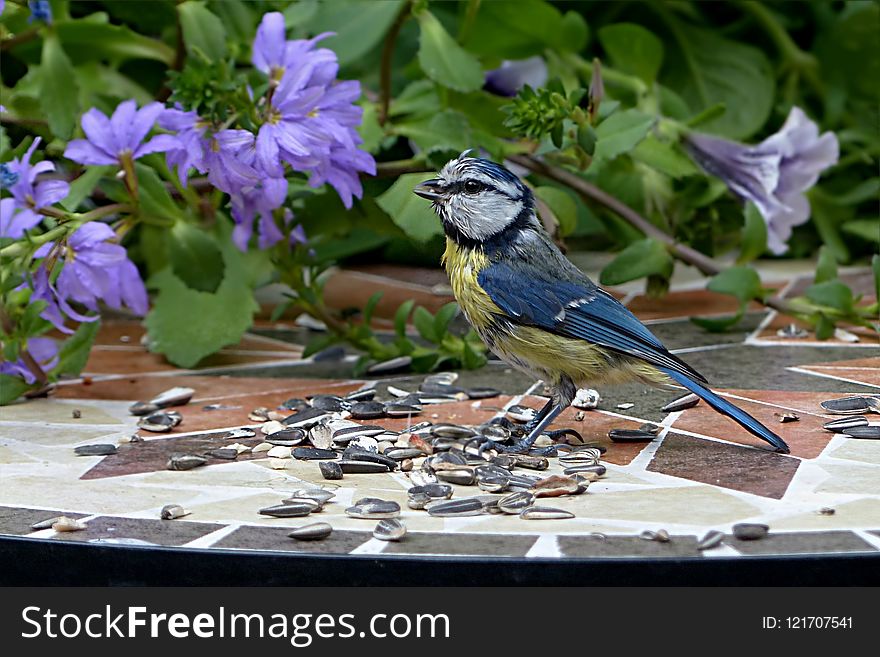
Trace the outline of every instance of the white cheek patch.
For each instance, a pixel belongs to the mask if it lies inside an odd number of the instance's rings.
[[[523,202],[518,200],[514,201],[498,193],[490,192],[471,197],[461,194],[454,196],[450,201],[449,217],[463,233],[475,241],[482,241],[502,231],[515,220],[524,207]]]

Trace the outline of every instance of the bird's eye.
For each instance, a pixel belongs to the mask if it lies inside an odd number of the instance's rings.
[[[474,194],[479,192],[483,189],[483,185],[479,182],[474,180],[466,180],[463,186],[465,192],[470,194]]]

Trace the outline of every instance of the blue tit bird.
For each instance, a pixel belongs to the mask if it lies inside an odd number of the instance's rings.
[[[495,354],[516,368],[545,381],[552,396],[529,424],[525,436],[511,447],[495,446],[506,451],[528,451],[538,436],[571,403],[580,387],[636,381],[656,386],[677,383],[702,398],[710,407],[729,417],[782,453],[790,452],[784,441],[752,416],[707,388],[707,379],[671,352],[624,306],[575,267],[557,248],[536,217],[533,193],[515,174],[494,162],[468,156],[468,151],[445,165],[437,177],[419,184],[413,192],[431,202],[441,221],[447,238],[443,261],[455,296],[467,320]]]

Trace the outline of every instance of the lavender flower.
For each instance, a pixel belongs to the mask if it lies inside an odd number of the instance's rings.
[[[252,50],[252,62],[255,67],[269,76],[271,84],[278,84],[288,67],[296,65],[319,41],[332,35],[332,33],[323,33],[309,40],[286,41],[285,24],[282,13],[272,12],[264,15],[256,34]],[[328,82],[335,78],[338,67],[335,56],[330,50],[319,50],[321,62],[325,69],[325,75]]]
[[[82,315],[73,309],[50,282],[49,275],[45,265],[41,265],[33,276],[33,288],[30,298],[30,302],[43,301],[47,304],[40,316],[51,323],[60,331],[71,335],[74,331],[65,326],[65,318],[62,311],[74,320],[82,322],[90,322],[98,319],[98,315],[90,316]]]
[[[110,119],[95,107],[91,109],[82,116],[82,126],[87,138],[69,142],[64,154],[67,158],[83,164],[96,165],[129,165],[134,160],[151,153],[168,151],[178,146],[178,139],[171,135],[158,135],[143,144],[146,136],[158,118],[166,110],[160,102],[150,103],[138,110],[135,100],[128,100],[119,104]]]
[[[767,224],[769,249],[776,255],[785,253],[793,227],[805,223],[810,217],[810,205],[804,193],[816,183],[822,171],[836,163],[839,155],[838,141],[834,133],[828,132],[820,135],[817,125],[799,108],[793,107],[785,123],[779,131],[754,147],[699,133],[687,134],[684,143],[692,158],[708,173],[721,179],[736,196],[755,204]]]
[[[32,337],[27,340],[27,350],[44,371],[52,370],[58,363],[58,345],[54,339],[40,337]],[[36,377],[20,357],[16,362],[4,361],[0,363],[0,374],[4,374],[22,378],[26,383],[31,384],[36,383]]]
[[[59,301],[73,299],[93,311],[98,311],[98,300],[103,300],[110,308],[121,309],[123,304],[139,315],[145,315],[148,309],[148,299],[144,284],[136,267],[128,258],[124,247],[107,242],[117,237],[112,229],[104,223],[90,222],[80,227],[69,236],[65,250],[65,264],[56,282],[55,296]],[[44,257],[55,245],[49,242],[38,249],[34,258]]]
[[[260,182],[231,197],[232,215],[236,225],[233,232],[233,241],[240,250],[245,251],[252,234],[254,219],[258,216],[258,246],[262,249],[268,248],[285,238],[274,219],[273,211],[281,206],[286,198],[288,184],[285,178],[266,178]]]
[[[31,22],[39,20],[51,25],[53,18],[50,3],[46,0],[29,0],[28,5],[31,11],[31,14],[27,22]],[[0,13],[2,13],[2,8],[0,8]]]
[[[484,88],[491,93],[498,95],[512,97],[526,84],[535,89],[545,85],[548,78],[548,72],[546,64],[543,58],[538,55],[524,60],[504,60],[500,67],[486,73],[485,84]]]
[[[42,218],[38,211],[65,198],[69,192],[69,183],[59,180],[44,180],[37,182],[37,177],[41,174],[54,171],[56,166],[48,161],[41,161],[31,166],[30,161],[41,139],[37,137],[21,159],[14,159],[0,168],[3,184],[12,193],[12,198],[0,200],[0,237],[20,238],[28,230],[39,224]]]

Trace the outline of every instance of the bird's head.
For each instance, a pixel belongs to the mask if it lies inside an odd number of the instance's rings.
[[[424,182],[415,187],[414,193],[431,201],[434,209],[440,218],[447,236],[460,243],[482,243],[501,233],[514,224],[531,221],[533,217],[533,196],[527,186],[514,174],[502,166],[485,159],[469,157],[467,150],[458,157],[448,162],[441,170],[436,178]]]

